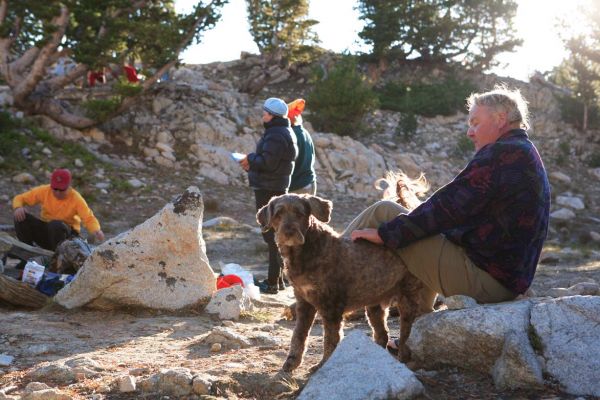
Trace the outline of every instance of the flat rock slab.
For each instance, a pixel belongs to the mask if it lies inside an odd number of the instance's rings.
[[[98,246],[80,269],[74,280],[55,296],[55,301],[67,308],[83,307],[108,310],[126,307],[135,307],[171,310],[185,309],[206,303],[216,289],[216,278],[209,264],[202,235],[203,200],[198,188],[191,187],[152,217],[136,227],[113,238]]]
[[[531,323],[542,344],[546,372],[557,379],[566,392],[577,395],[583,395],[600,396],[600,331],[600,296],[574,296],[560,298],[544,302],[534,306],[531,313]]]
[[[318,400],[322,399],[339,400],[410,399],[422,393],[423,387],[414,374],[404,365],[375,343],[362,331],[354,330],[340,343],[329,359],[310,379],[297,400]]]

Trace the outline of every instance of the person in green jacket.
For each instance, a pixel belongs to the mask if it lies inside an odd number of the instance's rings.
[[[289,192],[315,195],[317,190],[317,186],[315,168],[315,153],[313,141],[308,131],[303,127],[301,114],[305,107],[305,99],[297,99],[288,104],[288,118],[290,119],[293,130],[297,139],[298,150],[298,154],[292,174]]]

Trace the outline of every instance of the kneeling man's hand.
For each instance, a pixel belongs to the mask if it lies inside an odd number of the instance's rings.
[[[102,230],[98,230],[94,235],[95,236],[95,240],[99,243],[104,241],[105,237],[104,232],[103,234]]]
[[[363,239],[376,244],[382,245],[383,241],[379,235],[377,229],[368,228],[368,229],[355,230],[351,232],[351,238],[354,242],[358,239]]]

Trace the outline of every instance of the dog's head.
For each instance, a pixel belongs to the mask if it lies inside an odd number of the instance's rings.
[[[332,202],[315,196],[292,194],[287,194],[272,198],[269,203],[260,209],[257,214],[257,221],[264,230],[273,229],[275,233],[275,240],[279,245],[292,246],[296,246],[304,244],[304,236],[310,225],[310,219],[311,215],[317,219],[324,222],[329,222],[332,208]]]

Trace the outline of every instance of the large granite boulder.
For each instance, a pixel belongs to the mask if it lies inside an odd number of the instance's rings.
[[[600,296],[574,296],[554,299],[535,305],[531,312],[531,324],[543,350],[546,372],[557,380],[566,392],[577,395],[587,395],[600,397],[600,382],[599,378],[600,364]]]
[[[175,310],[193,307],[207,303],[216,288],[216,278],[209,264],[202,235],[203,200],[198,188],[190,187],[182,194],[145,222],[107,241],[96,248],[79,271],[74,280],[55,296],[55,301],[67,308],[85,307],[97,309],[112,309],[124,307],[137,307],[157,309]]]

